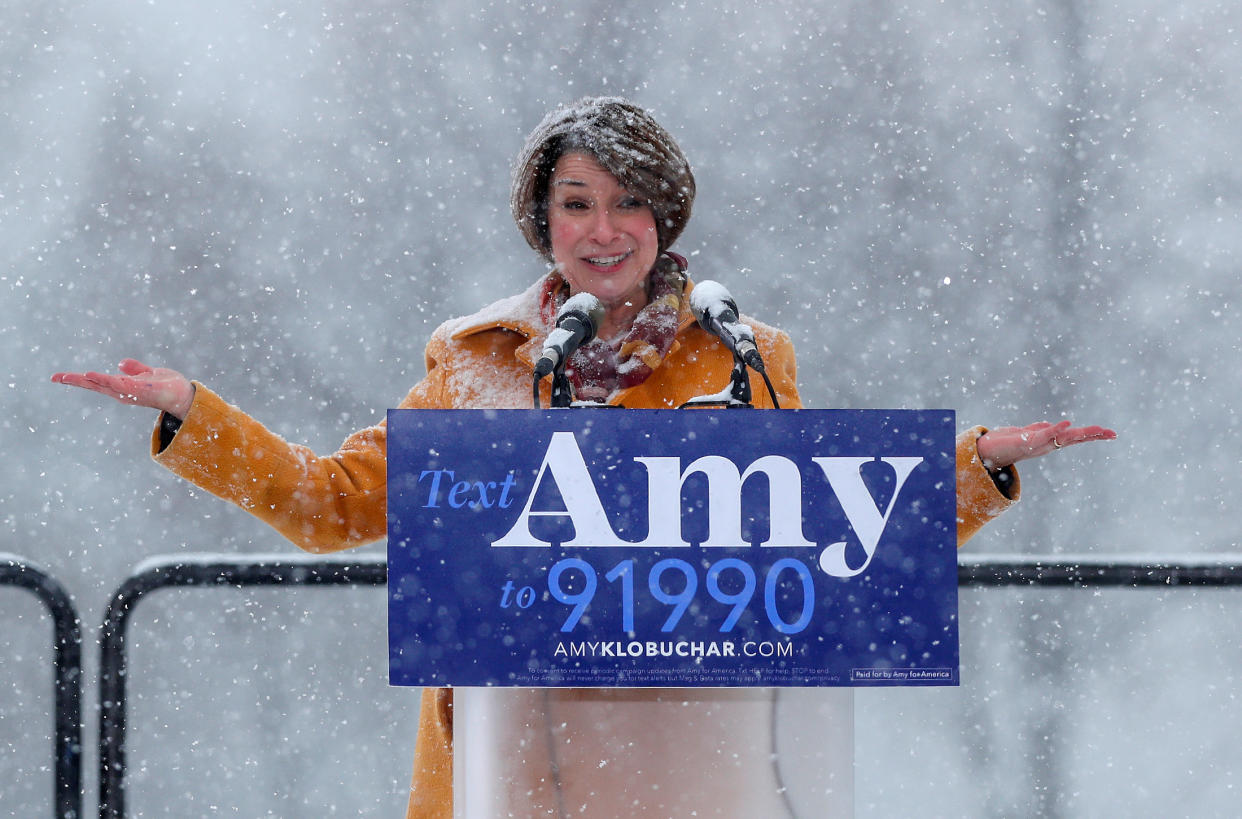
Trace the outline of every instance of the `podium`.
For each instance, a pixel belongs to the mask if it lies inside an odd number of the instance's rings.
[[[455,690],[454,816],[483,819],[501,816],[554,816],[849,817],[853,815],[853,690],[848,688],[680,689],[552,689],[464,688]]]
[[[853,686],[958,684],[954,414],[943,410],[746,412],[631,410],[623,412],[395,410],[389,412],[389,587],[390,681],[396,685],[454,686],[454,803],[456,816],[851,816],[853,811]]]

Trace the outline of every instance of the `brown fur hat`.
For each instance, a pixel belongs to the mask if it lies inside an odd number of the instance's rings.
[[[581,152],[591,155],[632,194],[645,200],[654,212],[660,252],[670,247],[682,232],[690,216],[696,190],[694,176],[680,147],[646,110],[620,97],[589,97],[551,111],[528,138],[515,163],[511,191],[511,209],[518,226],[529,245],[551,262],[551,246],[547,220],[548,186],[556,161],[567,152]]]

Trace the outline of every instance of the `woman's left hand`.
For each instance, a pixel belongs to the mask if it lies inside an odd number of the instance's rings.
[[[1040,422],[1022,427],[1002,427],[989,430],[977,440],[977,450],[985,466],[990,470],[998,470],[1023,460],[1043,456],[1055,450],[1083,442],[1116,439],[1116,432],[1100,426],[1072,427],[1070,420],[1056,423]]]

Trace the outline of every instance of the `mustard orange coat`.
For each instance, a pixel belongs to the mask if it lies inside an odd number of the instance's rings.
[[[176,474],[255,515],[306,551],[323,553],[357,546],[386,537],[386,427],[384,422],[352,434],[334,454],[320,457],[304,446],[289,443],[197,382],[194,403],[172,441],[161,450],[158,424],[152,440],[152,457]],[[538,314],[538,283],[471,316],[448,321],[435,331],[426,349],[427,376],[401,401],[401,408],[529,408],[532,402],[531,370],[547,332]],[[698,327],[688,309],[683,309],[674,343],[665,359],[642,384],[615,394],[609,402],[631,408],[675,408],[695,396],[718,393],[728,385],[733,356],[714,338]],[[408,817],[452,817],[452,697],[447,688],[423,691]],[[958,545],[1017,499],[1020,489],[1015,475],[1008,497],[1001,493],[980,462],[974,442],[984,430],[980,426],[959,435],[957,447]],[[748,317],[782,408],[799,408],[794,351],[788,335]],[[753,403],[758,407],[772,407],[765,388],[756,378]],[[543,407],[549,402],[544,381]]]

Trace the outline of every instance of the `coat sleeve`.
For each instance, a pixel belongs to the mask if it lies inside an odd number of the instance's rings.
[[[353,433],[333,454],[321,457],[305,446],[290,443],[197,381],[192,406],[172,440],[161,448],[162,416],[152,437],[151,450],[154,460],[197,486],[248,511],[306,551],[321,553],[356,547],[386,536],[386,421]],[[443,369],[435,366],[429,344],[428,361],[431,368],[426,377],[412,389],[400,406],[404,408],[431,408],[444,405]]]
[[[958,436],[956,444],[957,516],[957,541],[959,548],[986,523],[999,515],[1019,499],[1021,488],[1016,469],[1010,468],[1011,482],[1003,493],[982,463],[977,451],[976,441],[987,429],[979,425]]]

